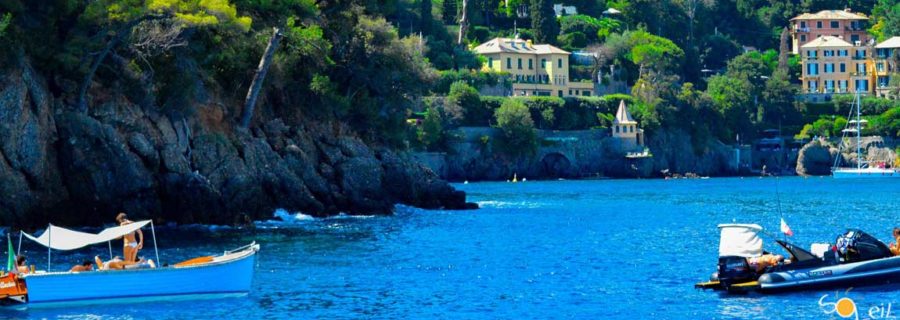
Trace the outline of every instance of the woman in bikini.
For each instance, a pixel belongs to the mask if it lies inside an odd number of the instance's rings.
[[[137,257],[138,251],[142,249],[143,245],[144,237],[141,230],[139,228],[136,232],[140,239],[138,242],[136,239],[135,232],[123,236],[124,240],[123,256],[126,263],[133,263],[137,261]],[[119,213],[115,220],[122,226],[132,223],[132,221],[128,220],[126,213]]]

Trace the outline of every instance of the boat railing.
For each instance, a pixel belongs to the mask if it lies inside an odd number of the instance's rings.
[[[232,254],[232,253],[244,251],[252,247],[257,245],[258,244],[254,241],[249,244],[230,250],[228,250],[224,251],[224,255]]]

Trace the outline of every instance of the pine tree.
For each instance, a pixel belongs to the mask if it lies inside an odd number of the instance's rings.
[[[442,17],[444,24],[453,25],[458,23],[457,18],[458,4],[458,0],[443,0],[443,6]]]
[[[536,43],[542,43],[555,44],[560,28],[556,19],[552,1],[546,0],[532,0],[531,10],[532,22],[532,27]]]
[[[432,0],[421,0],[420,7],[420,30],[424,36],[430,35],[433,22],[432,9]]]

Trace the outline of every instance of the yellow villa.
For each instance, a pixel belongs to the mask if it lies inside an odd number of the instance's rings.
[[[569,75],[569,57],[571,53],[551,45],[545,44],[534,44],[529,40],[505,38],[495,38],[476,47],[474,51],[488,59],[484,68],[510,74],[512,82],[512,96],[556,96],[560,97],[577,96],[592,96],[594,87],[592,81],[572,81]]]
[[[868,52],[869,48],[865,46],[856,45],[834,36],[821,36],[801,47],[802,74],[803,92],[807,94],[821,94],[852,93],[856,92],[867,93],[872,90],[869,74]]]

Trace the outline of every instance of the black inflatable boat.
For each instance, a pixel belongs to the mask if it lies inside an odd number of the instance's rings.
[[[774,293],[788,291],[841,288],[900,283],[900,256],[895,257],[884,243],[860,230],[852,229],[837,237],[835,244],[819,244],[815,254],[785,241],[775,240],[787,253],[783,261],[759,271],[751,267],[748,261],[767,252],[761,251],[761,242],[758,238],[758,233],[763,229],[757,225],[732,225],[719,225],[723,235],[720,244],[720,255],[717,271],[709,281],[696,284],[696,288],[719,290],[735,293],[748,292]],[[746,242],[749,238],[751,245],[740,245]],[[733,229],[744,229],[737,232]]]

